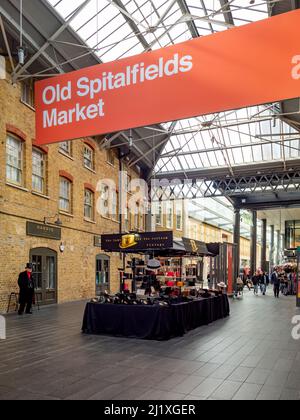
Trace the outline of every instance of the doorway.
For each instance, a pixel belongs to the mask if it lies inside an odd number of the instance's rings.
[[[38,248],[30,250],[30,260],[33,265],[33,272],[35,279],[36,294],[39,305],[46,305],[53,304],[57,303],[57,253],[51,249],[45,248]]]
[[[106,255],[100,254],[96,256],[96,296],[99,296],[102,292],[106,291],[110,291],[110,259],[111,258]]]

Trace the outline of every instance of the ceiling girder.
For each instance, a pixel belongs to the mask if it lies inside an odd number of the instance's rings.
[[[45,52],[50,45],[51,45],[52,41],[56,40],[58,37],[70,24],[81,12],[91,1],[92,0],[85,0],[76,10],[71,16],[71,17],[62,24],[44,44],[45,45],[41,46],[35,54],[16,72],[12,75],[16,78],[21,75],[29,68],[32,63],[38,59],[41,54]]]
[[[161,180],[153,180],[151,186],[151,194],[153,201],[187,199],[226,197],[236,200],[240,200],[240,205],[247,203],[247,198],[250,197],[250,203],[255,195],[263,197],[276,197],[279,203],[281,195],[291,195],[295,199],[300,199],[300,171],[297,172],[289,172],[278,174],[275,173],[271,174],[259,175],[247,177],[229,177],[221,179],[195,179],[191,180],[181,179],[174,180],[169,184]]]
[[[228,2],[228,0],[219,0],[221,5],[223,14],[224,16],[225,22],[231,25],[234,25],[234,21],[233,16],[231,12],[230,6]]]
[[[112,3],[115,3],[119,8],[120,9],[126,11],[125,15],[123,12],[123,15],[128,24],[140,42],[143,46],[145,50],[150,50],[150,46],[147,41],[141,33],[139,28],[135,21],[129,17],[130,15],[126,9],[124,5],[121,0],[112,0]]]
[[[198,31],[197,27],[194,21],[192,20],[187,22],[187,25],[190,31],[193,38],[198,38],[200,35]],[[190,15],[190,11],[185,0],[177,0],[179,6],[183,15]]]

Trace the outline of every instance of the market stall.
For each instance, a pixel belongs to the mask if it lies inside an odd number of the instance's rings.
[[[86,307],[82,329],[85,334],[106,334],[118,336],[163,340],[183,335],[191,330],[229,316],[230,311],[228,298],[223,289],[209,291],[203,289],[203,257],[210,255],[204,243],[184,238],[180,241],[174,241],[172,231],[151,233],[118,235],[103,235],[102,240],[102,249],[106,252],[118,252],[131,255],[131,259],[120,271],[120,293],[112,296],[104,292],[100,297],[92,300]]]
[[[92,303],[88,303],[85,311],[82,330],[87,334],[100,334],[143,339],[162,340],[167,340],[178,336],[182,336],[189,331],[216,321],[229,316],[229,304],[227,296],[223,294],[218,296],[214,296],[207,298],[198,298],[189,302],[185,302],[163,306],[159,304],[147,305],[106,304]]]

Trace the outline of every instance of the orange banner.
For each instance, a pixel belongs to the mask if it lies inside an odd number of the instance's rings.
[[[300,47],[299,43],[300,9],[268,19],[189,41],[177,45],[113,62],[99,65],[41,81],[36,83],[36,140],[38,144],[46,144],[88,136],[110,133],[126,129],[186,118],[298,97],[300,97]]]

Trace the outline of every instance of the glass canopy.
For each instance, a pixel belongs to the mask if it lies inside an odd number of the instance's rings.
[[[102,62],[108,62],[185,41],[195,37],[204,36],[267,18],[279,0],[129,0],[47,0],[79,35],[92,53],[96,54]],[[234,174],[234,168],[252,163],[262,164],[273,161],[285,161],[299,158],[300,142],[299,132],[283,121],[279,104],[255,107],[168,123],[162,125],[169,137],[163,152],[154,169],[155,174],[178,171],[186,172],[197,169],[212,169],[227,166],[229,173]],[[233,217],[232,208],[226,199],[203,199],[190,203],[190,211],[202,220],[231,230]],[[242,223],[242,233],[248,237],[250,233],[250,223]]]
[[[268,17],[268,6],[266,1],[259,1],[252,5],[246,0],[232,0],[228,2],[217,0],[82,0],[48,0],[51,5],[59,12],[66,21],[70,19],[77,9],[84,6],[71,24],[74,30],[78,33],[88,46],[92,48],[104,62],[115,60],[140,53],[146,50],[161,48],[187,40],[194,36],[204,36],[227,29],[235,25],[242,25]]]
[[[186,120],[178,122],[156,168],[156,172],[164,172],[185,170],[201,168],[213,168],[227,166],[232,169],[237,166],[252,163],[258,163],[299,158],[299,132],[278,118],[278,108],[274,105],[268,106],[254,107],[213,115]]]
[[[233,226],[234,212],[232,207],[226,198],[221,197],[219,198],[203,198],[195,200],[191,200],[189,203],[189,213],[190,217],[207,224],[218,227],[226,231],[233,233]],[[250,240],[251,235],[252,219],[250,214],[246,210],[241,212],[241,227],[240,225],[241,236]],[[261,243],[261,221],[258,219],[257,239],[258,243]]]
[[[84,41],[88,48],[99,57],[101,61],[106,62],[175,44],[192,38],[206,35],[267,18],[278,0],[258,0],[254,1],[242,0],[72,0],[48,0]],[[187,171],[199,168],[207,169],[227,166],[232,174],[234,167],[241,165],[299,158],[299,133],[279,118],[280,107],[274,103],[269,106],[257,107],[190,119],[177,122],[175,126],[170,124],[163,125],[170,138],[155,168],[155,172]]]

